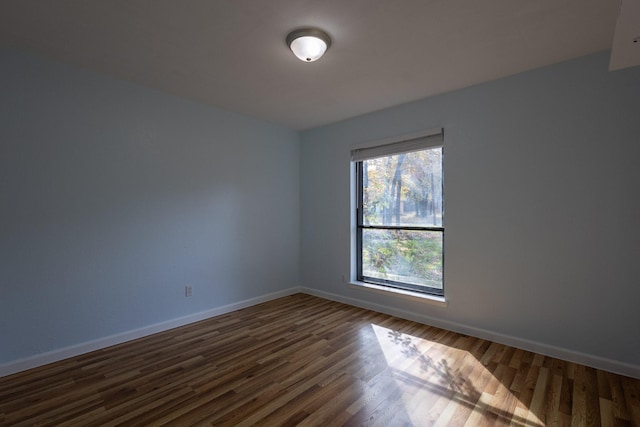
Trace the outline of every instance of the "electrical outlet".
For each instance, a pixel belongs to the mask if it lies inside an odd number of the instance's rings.
[[[185,288],[185,297],[191,297],[192,295],[192,286],[190,285],[186,285]]]

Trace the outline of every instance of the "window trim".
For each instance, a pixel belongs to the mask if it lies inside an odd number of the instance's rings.
[[[448,307],[448,300],[444,296],[440,296],[424,293],[415,292],[368,283],[354,280],[348,282],[348,287],[355,289],[369,292],[379,294],[390,297],[395,297],[412,301],[421,302],[444,307]]]
[[[445,237],[444,216],[442,226],[408,226],[386,225],[363,225],[363,209],[361,208],[363,199],[363,181],[362,162],[369,159],[439,147],[442,148],[442,167],[443,178],[442,182],[443,208],[444,214],[444,129],[440,128],[404,136],[371,143],[351,149],[351,216],[352,220],[351,247],[351,271],[349,285],[386,294],[390,293],[410,298],[431,301],[437,304],[446,304],[444,289],[445,243]],[[442,266],[443,270],[442,289],[423,287],[421,290],[418,284],[414,290],[411,284],[364,276],[362,270],[362,234],[363,229],[391,229],[425,231],[434,231],[442,233]]]

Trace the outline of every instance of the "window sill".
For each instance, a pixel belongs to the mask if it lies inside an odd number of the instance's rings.
[[[349,281],[348,286],[352,288],[401,298],[435,305],[442,307],[447,307],[448,304],[445,297],[425,294],[406,290],[398,289],[357,281]]]

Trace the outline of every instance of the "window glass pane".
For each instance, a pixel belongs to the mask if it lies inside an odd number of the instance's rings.
[[[368,225],[442,226],[443,213],[442,192],[442,147],[428,149],[362,161],[363,182],[363,224]]]
[[[372,278],[389,280],[439,289],[443,288],[443,254],[442,250],[443,240],[443,233],[438,231],[362,229],[362,275]]]

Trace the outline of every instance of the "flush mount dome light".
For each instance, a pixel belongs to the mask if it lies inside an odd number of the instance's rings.
[[[304,28],[293,31],[287,35],[286,42],[289,47],[298,58],[305,62],[312,62],[318,60],[325,52],[331,44],[331,40],[327,33],[317,28]]]

